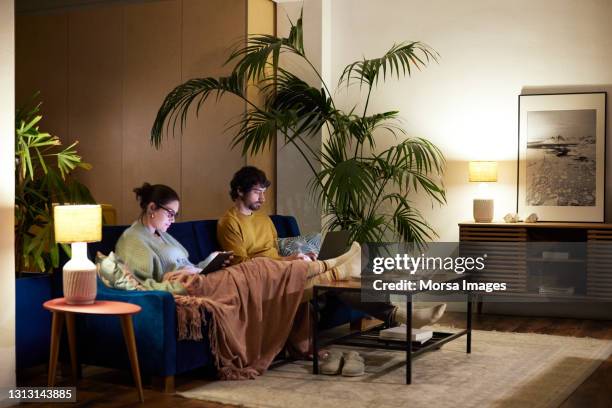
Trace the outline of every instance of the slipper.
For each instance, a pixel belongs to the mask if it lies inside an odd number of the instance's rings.
[[[330,375],[335,375],[340,374],[342,368],[343,358],[342,352],[337,350],[330,350],[326,359],[322,360],[319,366],[319,370],[321,374]]]
[[[344,363],[342,370],[342,376],[352,377],[361,376],[365,374],[365,368],[364,359],[355,351],[350,351],[345,353],[343,357]]]

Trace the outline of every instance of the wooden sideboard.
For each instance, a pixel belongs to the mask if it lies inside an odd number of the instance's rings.
[[[482,223],[467,222],[459,224],[460,242],[484,242],[490,253],[484,280],[495,282],[506,282],[508,289],[502,296],[545,298],[562,301],[568,298],[585,301],[612,301],[612,224],[594,223],[557,223],[549,222],[527,223]],[[546,251],[546,245],[554,245],[567,249]],[[561,293],[563,289],[573,293]]]

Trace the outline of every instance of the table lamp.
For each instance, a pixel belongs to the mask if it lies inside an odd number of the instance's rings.
[[[59,243],[71,243],[72,258],[63,266],[63,286],[65,300],[69,305],[93,304],[96,296],[96,265],[87,258],[87,242],[101,241],[101,226],[102,218],[100,205],[59,205],[54,207],[54,221],[55,241]]]
[[[486,196],[486,183],[497,181],[497,162],[493,161],[471,161],[469,164],[469,182],[479,182],[481,187],[481,195]],[[494,210],[494,200],[490,198],[481,197],[473,199],[473,214],[475,222],[490,222],[493,220]]]

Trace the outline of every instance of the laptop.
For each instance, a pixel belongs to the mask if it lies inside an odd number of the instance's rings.
[[[318,258],[318,260],[325,260],[333,258],[341,255],[347,251],[350,247],[349,242],[350,235],[349,231],[343,230],[339,231],[333,231],[327,232],[322,243]]]

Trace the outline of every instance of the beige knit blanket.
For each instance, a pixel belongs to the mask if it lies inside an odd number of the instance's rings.
[[[221,379],[233,380],[254,378],[264,373],[275,357],[283,349],[288,338],[297,352],[304,353],[308,351],[309,344],[308,333],[309,321],[306,303],[300,307],[308,270],[308,263],[279,261],[266,258],[258,258],[206,275],[171,272],[164,276],[165,281],[181,283],[187,290],[188,296],[175,295],[177,310],[178,339],[202,340],[202,323],[207,324],[210,344]],[[293,323],[299,308],[300,310],[295,327]],[[207,322],[206,311],[212,316]]]

